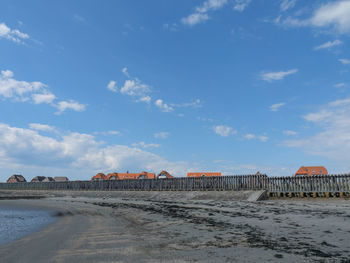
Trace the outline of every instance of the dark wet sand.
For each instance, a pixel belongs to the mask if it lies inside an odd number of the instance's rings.
[[[1,200],[0,205],[9,205],[39,207],[57,211],[58,220],[41,231],[19,240],[0,247],[0,262],[350,262],[350,200],[330,199],[278,200],[258,202],[248,202],[240,199],[246,199],[250,193],[214,192],[51,192],[5,192],[1,191],[0,195],[49,196],[44,199],[20,200]]]

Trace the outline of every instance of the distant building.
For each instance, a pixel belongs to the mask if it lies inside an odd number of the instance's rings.
[[[105,176],[103,176],[103,179],[101,179],[102,177],[102,175],[99,176],[99,174],[95,176],[94,176],[92,180],[118,180],[135,179],[155,179],[155,174],[153,173],[144,172],[138,173],[132,173],[126,172],[128,173],[110,173]]]
[[[153,179],[155,178],[155,174],[153,173],[149,173],[144,171],[141,173],[128,173],[130,172],[124,173],[117,173],[118,177],[119,180],[132,179]]]
[[[118,173],[109,173],[105,178],[105,180],[117,180],[118,178]]]
[[[44,182],[54,182],[55,180],[51,177],[46,177],[41,181]]]
[[[26,179],[21,175],[17,175],[15,174],[8,178],[7,183],[15,183],[22,182],[26,182]]]
[[[327,169],[323,166],[301,166],[297,172],[296,172],[295,176],[304,176],[321,175],[328,175],[328,173]]]
[[[41,182],[47,177],[43,176],[38,176],[34,177],[31,181],[32,182]]]
[[[93,181],[100,181],[105,180],[105,174],[101,173],[99,173],[97,174],[90,179]]]
[[[157,179],[163,179],[170,178],[174,178],[174,176],[173,176],[166,171],[162,170],[164,171],[162,171],[157,175]]]
[[[54,181],[59,182],[63,182],[68,181],[70,180],[66,177],[60,176],[62,177],[54,177]]]
[[[187,173],[187,177],[213,177],[222,176],[221,172],[189,172],[191,173]]]

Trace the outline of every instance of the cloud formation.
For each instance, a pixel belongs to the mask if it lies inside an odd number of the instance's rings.
[[[246,9],[251,2],[251,0],[236,0],[234,1],[234,5],[233,9],[237,11],[242,12]]]
[[[338,40],[330,41],[329,41],[325,43],[318,46],[314,47],[314,50],[327,49],[332,48],[330,47],[338,46],[342,44],[343,44],[343,42],[337,39]]]
[[[343,59],[338,59],[338,61],[345,65],[350,64],[350,59],[346,59],[342,58]]]
[[[340,1],[336,1],[321,5],[316,9],[310,17],[305,19],[301,19],[297,17],[288,17],[285,19],[276,21],[277,23],[285,26],[296,27],[308,27],[325,29],[329,29],[331,33],[333,31],[340,34],[346,34],[350,32],[350,1],[346,0],[342,0]]]
[[[271,82],[277,80],[281,80],[285,78],[287,76],[294,74],[298,72],[298,69],[290,69],[292,70],[285,71],[273,72],[263,73],[261,74],[261,78],[266,81]]]
[[[152,89],[149,85],[145,84],[137,78],[131,76],[126,67],[122,68],[122,72],[128,79],[124,83],[122,87],[117,87],[117,82],[113,80],[109,81],[107,85],[107,89],[115,93],[119,93],[123,95],[129,96],[135,99],[134,102],[143,102],[147,104],[151,104],[151,102],[154,98],[152,96]],[[181,103],[175,104],[177,103],[165,103],[163,99],[155,99],[154,104],[157,108],[164,112],[173,112],[177,108],[198,108],[202,107],[202,103],[201,103],[200,99],[196,99],[190,102]]]
[[[159,132],[154,134],[154,138],[164,139],[168,138],[168,137],[170,133],[168,132]]]
[[[270,111],[274,111],[274,112],[278,111],[281,107],[285,105],[285,103],[283,102],[279,103],[274,104],[269,107],[270,109]]]
[[[161,111],[166,112],[170,112],[174,110],[174,108],[173,107],[168,105],[169,104],[164,103],[162,99],[157,99],[155,102],[155,104]]]
[[[281,5],[280,3],[280,8],[283,12],[294,7],[296,3],[296,0],[282,0]]]
[[[22,44],[25,39],[29,39],[29,35],[20,31],[17,29],[12,29],[8,27],[5,23],[0,23],[0,39],[3,38],[7,39],[20,44],[21,42]]]
[[[349,152],[350,150],[350,98],[344,98],[346,99],[336,100],[331,102],[321,107],[318,111],[306,114],[302,117],[310,124],[316,125],[317,129],[315,129],[316,133],[312,136],[305,138],[293,140],[287,140],[283,142],[287,147],[299,148],[309,154],[327,157],[347,164],[350,162]]]
[[[208,20],[209,18],[208,12],[211,11],[217,10],[221,8],[225,5],[227,4],[227,0],[206,0],[202,5],[195,8],[195,12],[181,19],[181,21],[184,25],[193,26],[204,22]]]
[[[214,126],[213,129],[215,133],[223,137],[227,137],[231,135],[237,134],[237,131],[235,130],[231,127],[223,125],[217,125],[219,126]]]
[[[262,142],[264,142],[268,141],[269,138],[267,136],[263,135],[247,134],[244,137],[245,139],[250,140],[258,140]]]
[[[39,131],[50,128],[42,125],[32,124],[32,128],[28,129],[13,127],[0,122],[0,160],[6,160],[6,163],[0,162],[0,168],[17,167],[24,167],[28,165],[34,166],[43,169],[49,167],[53,169],[65,167],[73,174],[82,169],[88,170],[92,173],[99,171],[123,171],[127,170],[140,171],[145,170],[155,172],[160,171],[164,169],[175,175],[184,176],[186,171],[192,168],[187,162],[171,162],[157,155],[147,151],[122,145],[104,145],[104,143],[96,140],[94,136],[88,134],[73,132],[68,132],[51,137],[42,135]],[[147,148],[151,144],[138,143],[143,148]],[[77,179],[85,179],[83,178],[74,178]]]
[[[146,143],[142,141],[138,143],[133,143],[132,146],[138,148],[156,148],[160,147],[160,144],[149,143],[149,144]]]
[[[47,125],[46,124],[34,123],[30,123],[29,125],[30,129],[40,131],[44,131],[49,132],[54,131],[57,129],[53,126]]]
[[[85,110],[85,105],[79,103],[73,100],[55,102],[57,98],[53,93],[48,90],[48,86],[41,82],[35,81],[33,82],[21,81],[14,79],[14,73],[9,70],[2,70],[0,76],[0,97],[7,99],[11,99],[16,102],[30,102],[34,104],[48,104],[58,109],[56,114],[60,114],[66,110],[69,109],[76,111],[81,111]]]

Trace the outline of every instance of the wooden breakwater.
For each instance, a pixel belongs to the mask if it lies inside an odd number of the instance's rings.
[[[265,175],[237,175],[235,176],[207,177],[193,178],[150,179],[115,180],[97,181],[79,181],[57,182],[37,182],[15,183],[0,183],[0,190],[60,190],[87,191],[183,191],[230,191],[253,190],[265,190],[269,193],[270,197],[286,197],[327,196],[342,196],[350,194],[350,175],[305,176],[303,177],[268,177]]]

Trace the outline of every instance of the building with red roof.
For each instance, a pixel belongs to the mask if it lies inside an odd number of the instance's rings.
[[[321,175],[328,175],[328,173],[327,169],[323,166],[301,166],[297,172],[296,172],[295,176],[304,176]]]

